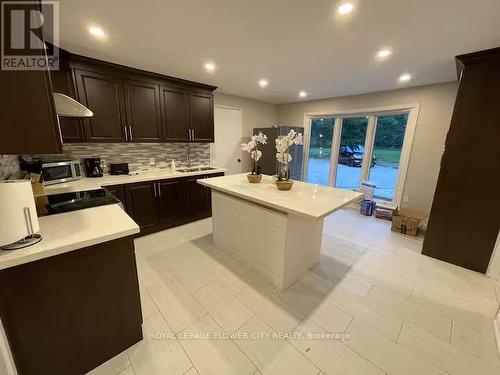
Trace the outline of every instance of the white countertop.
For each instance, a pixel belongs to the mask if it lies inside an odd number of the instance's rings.
[[[118,204],[112,204],[49,216],[39,218],[40,233],[42,237],[42,241],[32,246],[22,249],[10,251],[0,250],[0,270],[68,252],[101,243],[138,233],[139,227],[123,210]]]
[[[70,182],[45,186],[45,195],[49,195],[69,192],[95,190],[106,186],[117,185],[140,182],[176,178],[217,173],[223,172],[226,170],[221,168],[217,168],[212,170],[189,172],[173,172],[169,169],[160,169],[142,172],[136,175],[105,175],[102,177],[90,178],[86,177]]]
[[[282,211],[312,218],[322,218],[357,200],[361,199],[363,194],[357,192],[301,182],[295,180],[291,191],[279,191],[276,186],[271,176],[263,175],[261,183],[254,184],[248,182],[246,174],[229,175],[202,180],[198,180],[199,183],[218,191],[255,203]]]

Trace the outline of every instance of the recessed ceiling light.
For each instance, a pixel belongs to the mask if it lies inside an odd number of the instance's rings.
[[[208,72],[212,72],[215,71],[216,67],[215,63],[211,62],[206,62],[204,66],[205,68]]]
[[[304,91],[300,91],[299,93],[299,97],[303,98],[307,96],[307,93]]]
[[[342,3],[338,8],[338,10],[339,14],[344,15],[345,15],[353,11],[354,7],[352,3]]]
[[[410,81],[412,78],[412,76],[410,74],[406,73],[404,74],[403,74],[399,77],[398,81],[402,83]]]
[[[385,48],[380,50],[377,52],[377,57],[381,59],[383,59],[389,57],[392,53],[393,52],[389,49]]]
[[[260,79],[258,83],[261,88],[264,88],[268,86],[269,82],[265,79]]]
[[[94,36],[99,38],[103,38],[105,37],[105,33],[102,28],[95,26],[90,26],[88,30],[90,34]]]

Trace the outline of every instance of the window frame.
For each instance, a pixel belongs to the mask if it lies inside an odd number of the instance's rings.
[[[376,198],[373,199],[380,205],[393,208],[401,206],[409,163],[420,107],[420,103],[414,103],[410,104],[405,104],[361,109],[329,110],[318,112],[310,112],[304,113],[304,136],[303,171],[303,179],[306,180],[307,176],[312,119],[317,118],[334,118],[334,123],[329,175],[328,180],[328,186],[334,187],[337,178],[338,156],[340,148],[340,140],[342,129],[342,122],[344,118],[365,116],[369,117],[368,126],[365,141],[365,155],[369,155],[369,157],[364,157],[361,168],[360,182],[367,179],[369,175],[371,161],[373,153],[377,122],[379,116],[384,116],[394,114],[408,113],[408,118],[402,148],[394,197],[392,201]]]

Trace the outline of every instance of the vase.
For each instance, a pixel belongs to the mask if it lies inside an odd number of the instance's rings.
[[[247,174],[247,178],[250,183],[260,183],[262,178],[262,175],[260,174]]]
[[[279,190],[284,191],[288,191],[292,188],[293,182],[292,180],[276,180],[275,182],[278,189]]]

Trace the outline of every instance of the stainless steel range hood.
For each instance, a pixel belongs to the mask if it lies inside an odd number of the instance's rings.
[[[56,112],[59,117],[67,117],[80,118],[91,117],[93,116],[93,112],[80,103],[70,97],[60,93],[54,93],[53,95],[54,97]]]

